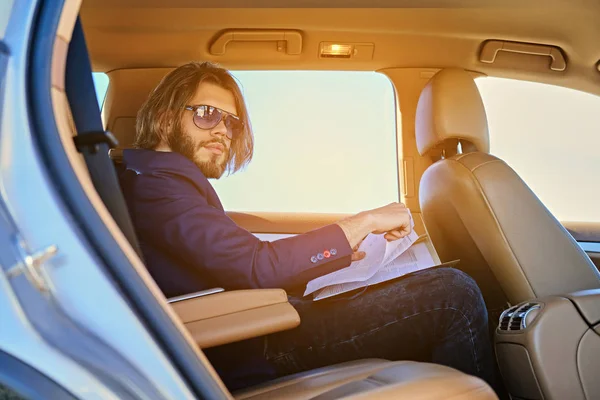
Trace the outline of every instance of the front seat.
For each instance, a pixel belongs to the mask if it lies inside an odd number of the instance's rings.
[[[480,94],[472,76],[466,71],[458,69],[445,69],[437,73],[427,84],[420,95],[416,117],[416,140],[419,154],[432,158],[434,162],[423,174],[419,191],[421,211],[427,229],[442,261],[460,259],[460,268],[471,275],[480,285],[490,309],[505,306],[506,299],[512,304],[538,297],[600,287],[600,274],[586,254],[525,183],[505,161],[491,155],[486,114]],[[535,151],[534,147],[524,147],[520,151]],[[539,132],[538,140],[543,141],[543,132]]]

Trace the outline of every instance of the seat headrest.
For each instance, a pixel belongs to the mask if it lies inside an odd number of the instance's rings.
[[[128,148],[132,146],[134,142],[136,134],[136,117],[138,111],[151,92],[165,75],[174,68],[142,68],[140,69],[122,69],[114,70],[108,73],[110,81],[102,110],[103,120],[107,130],[111,131],[118,140],[120,148]]]
[[[479,91],[474,80],[469,73],[461,69],[444,69],[435,74],[423,89],[418,102],[415,127],[417,147],[420,154],[424,155],[433,152],[441,153],[442,150],[455,150],[459,142],[470,151],[489,152],[489,137],[486,113]]]

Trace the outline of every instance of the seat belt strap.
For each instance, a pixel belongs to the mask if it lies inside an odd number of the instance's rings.
[[[65,83],[66,94],[70,105],[77,133],[74,139],[75,145],[84,157],[93,185],[110,213],[138,255],[142,256],[136,236],[118,180],[115,169],[109,157],[109,149],[117,146],[117,141],[111,133],[104,130],[102,122],[94,85],[90,61],[80,18],[78,18],[75,25],[67,56],[67,61]]]

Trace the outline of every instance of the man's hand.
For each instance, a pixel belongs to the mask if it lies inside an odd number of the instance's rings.
[[[366,254],[366,252],[362,251],[358,251],[358,249],[361,243],[362,243],[362,239],[358,244],[353,247],[353,252],[351,258],[351,260],[352,262],[361,260],[365,258]]]
[[[384,237],[389,241],[400,239],[404,237],[410,233],[410,215],[409,211],[403,203],[392,203],[391,204],[373,210],[367,211],[367,215],[372,219],[371,223],[374,229],[371,233],[380,234],[385,233]]]
[[[391,204],[375,209],[363,212],[340,221],[337,223],[343,230],[350,245],[353,249],[358,247],[364,238],[370,233],[380,234],[385,233],[384,237],[389,241],[400,239],[409,234],[411,230],[410,225],[410,216],[409,211],[403,203],[392,203]],[[364,258],[364,256],[359,256],[355,250],[352,260]]]

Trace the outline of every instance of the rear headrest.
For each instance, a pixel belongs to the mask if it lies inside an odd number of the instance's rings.
[[[482,99],[474,80],[469,73],[461,69],[444,69],[435,74],[422,91],[417,107],[415,132],[418,151],[422,155],[435,153],[439,154],[444,150],[456,151],[456,147],[460,141],[464,152],[471,151],[489,152],[489,139],[487,119]]]
[[[110,82],[102,110],[103,121],[105,122],[106,129],[112,132],[119,142],[119,148],[127,148],[132,146],[135,139],[136,127],[136,117],[138,111],[152,90],[157,86],[160,81],[173,68],[151,68],[147,69],[124,69],[114,70],[108,73]]]

